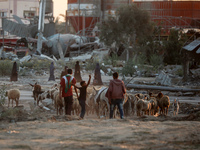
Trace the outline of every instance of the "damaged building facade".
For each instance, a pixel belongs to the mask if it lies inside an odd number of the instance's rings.
[[[135,4],[139,7],[146,10],[150,13],[151,20],[158,23],[162,26],[163,32],[162,36],[168,36],[171,28],[200,28],[200,1],[162,1],[126,0],[68,0],[66,8],[66,21],[67,33],[71,33],[72,29],[77,35],[65,34],[66,35],[56,34],[55,29],[55,25],[53,15],[53,0],[46,0],[46,4],[45,17],[48,22],[44,24],[43,38],[41,38],[42,43],[42,47],[39,52],[46,55],[50,56],[54,56],[58,58],[71,56],[69,55],[75,51],[78,51],[78,55],[85,50],[90,49],[94,49],[94,47],[99,47],[99,38],[98,40],[99,31],[96,24],[101,22],[110,16],[114,16],[116,12],[116,9],[123,5]],[[15,0],[17,1],[9,0],[0,0],[0,11],[3,18],[6,17],[3,23],[1,18],[1,24],[3,24],[4,30],[8,32],[24,39],[17,43],[23,43],[20,45],[25,45],[32,52],[30,53],[35,53],[38,46],[37,41],[39,31],[38,30],[39,14],[40,10],[39,5],[41,1],[35,0]],[[14,43],[16,44],[18,39],[15,39],[15,41],[5,41],[3,42],[1,38],[0,43]],[[11,16],[14,19],[10,19]],[[23,8],[25,9],[18,9]]]
[[[14,16],[12,15],[17,16],[21,18],[29,19],[33,18],[39,14],[39,4],[38,0],[0,0],[0,37],[4,36],[3,35],[2,24],[2,18],[4,17],[11,18]],[[6,35],[9,33],[5,33]]]

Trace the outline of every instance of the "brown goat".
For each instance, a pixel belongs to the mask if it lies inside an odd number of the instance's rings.
[[[34,99],[37,103],[37,106],[39,102],[38,99],[38,95],[43,93],[44,91],[41,90],[41,86],[37,84],[37,81],[34,85],[30,84],[33,88],[33,95]]]

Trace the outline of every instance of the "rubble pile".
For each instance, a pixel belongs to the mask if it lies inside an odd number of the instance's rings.
[[[185,103],[181,103],[180,106],[180,113],[185,114],[197,113],[200,112],[200,105],[197,105]]]
[[[164,67],[163,71],[169,75],[171,77],[179,77],[183,75],[182,72],[183,74],[183,69],[181,65],[168,65]]]
[[[200,121],[200,104],[197,105],[185,103],[181,103],[180,105],[180,109],[178,110],[180,110],[180,114],[187,114],[187,116],[179,118],[175,118],[179,121],[180,120]]]

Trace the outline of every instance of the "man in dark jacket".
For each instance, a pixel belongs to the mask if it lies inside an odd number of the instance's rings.
[[[113,118],[113,112],[116,105],[117,105],[119,110],[121,119],[125,118],[124,117],[123,110],[123,103],[124,95],[126,92],[125,86],[123,81],[118,79],[118,73],[116,72],[114,73],[113,74],[113,80],[111,80],[109,86],[108,90],[106,94],[106,96],[109,100],[110,106],[110,118]]]

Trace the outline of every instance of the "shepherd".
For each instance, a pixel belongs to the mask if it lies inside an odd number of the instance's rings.
[[[60,88],[59,94],[60,98],[64,97],[64,101],[65,115],[71,115],[73,100],[73,94],[72,90],[74,90],[71,88],[76,85],[76,79],[72,76],[73,72],[72,69],[68,69],[68,74],[62,77],[60,84],[61,85]],[[78,96],[77,89],[74,87],[75,92],[76,92],[78,98]]]

